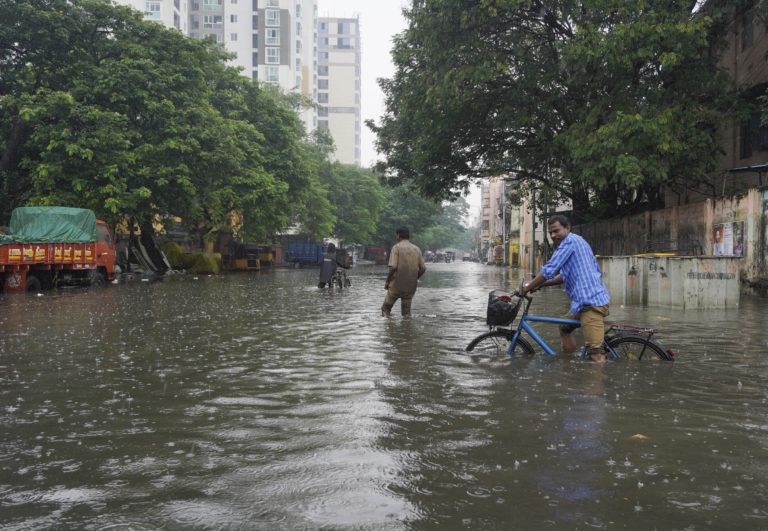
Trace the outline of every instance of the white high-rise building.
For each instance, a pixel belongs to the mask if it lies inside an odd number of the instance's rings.
[[[212,38],[235,56],[229,64],[240,67],[243,75],[267,83],[277,84],[286,92],[300,93],[310,102],[317,102],[317,38],[318,16],[317,0],[116,0],[145,13],[145,19],[158,21],[168,27],[179,29],[192,38]],[[318,121],[316,107],[307,105],[298,111],[307,131],[314,130]]]
[[[179,30],[186,35],[188,32],[188,0],[116,0],[117,3],[129,6],[136,10],[144,13],[144,19],[158,22],[169,28],[174,28]]]
[[[314,73],[316,54],[317,0],[189,0],[189,35],[194,38],[212,37],[236,56],[230,64],[240,67],[244,75],[263,82],[277,84],[286,91],[300,93],[310,101],[316,101],[316,77]],[[308,131],[316,126],[316,110],[308,106],[299,112]]]
[[[335,159],[346,164],[361,165],[361,39],[359,18],[330,18],[321,17],[318,21],[318,75],[317,100],[320,107],[318,114],[318,128],[329,130],[336,146]]]

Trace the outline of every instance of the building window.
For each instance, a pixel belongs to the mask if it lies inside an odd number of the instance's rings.
[[[252,55],[252,65],[253,67],[257,67],[259,63],[258,62],[258,52],[253,52]]]
[[[301,53],[302,47],[302,42],[301,40],[297,40],[296,43],[296,53],[299,54]]]
[[[324,62],[327,63],[329,59],[329,52],[318,52],[318,59],[320,62]]]
[[[252,0],[252,11],[258,11],[258,0]]]
[[[252,33],[252,48],[257,49],[259,48],[258,39],[258,33],[254,33],[253,35]]]
[[[301,22],[297,22],[296,25],[296,33],[297,35],[301,35],[302,31],[302,27]]]
[[[318,129],[324,130],[328,130],[329,129],[328,122],[327,120],[318,120]]]
[[[272,7],[279,7],[279,0],[267,0],[267,6]]]
[[[159,1],[149,1],[145,3],[145,14],[144,18],[147,19],[157,20],[161,19],[161,5]]]
[[[302,63],[300,57],[297,57],[295,61],[295,67],[298,72],[301,68]]]
[[[337,28],[338,29],[337,33],[342,35],[351,33],[351,27],[350,23],[346,22],[339,22]]]
[[[237,33],[231,33],[230,36],[230,41],[237,41]]]
[[[258,70],[254,69],[252,72],[252,78],[253,80],[257,80],[258,78]]]
[[[301,4],[296,3],[296,16],[297,18],[301,18],[302,16]]]
[[[351,44],[350,38],[346,37],[341,37],[337,39],[337,44],[338,48],[342,48],[346,49],[351,48]]]
[[[759,111],[753,113],[748,121],[742,124],[740,139],[740,156],[742,159],[751,157],[756,152],[764,151],[768,150],[768,127],[761,125],[761,114]]]
[[[203,0],[203,9],[210,11],[217,11],[222,9],[222,0]]]
[[[265,45],[271,45],[280,46],[280,28],[267,28],[265,36]]]
[[[259,28],[259,23],[258,16],[256,13],[252,18],[252,29],[254,30],[258,30]]]
[[[321,76],[328,76],[328,65],[320,65],[317,67],[318,75]]]
[[[328,23],[324,22],[320,22],[318,25],[318,31],[321,33],[327,34],[328,32]]]
[[[238,19],[236,14],[232,14],[231,16],[230,14],[230,22],[233,23],[237,23]]]
[[[279,82],[279,67],[269,66],[266,69],[266,81],[269,82],[275,82],[275,83]]]
[[[320,107],[318,110],[318,116],[325,117],[327,117],[329,113],[328,112],[328,108],[326,107]]]
[[[203,29],[220,29],[223,27],[222,16],[218,15],[204,15],[203,20]]]
[[[219,34],[208,34],[204,33],[203,36],[205,38],[210,38],[214,40],[219,44],[223,42],[223,36]]]
[[[329,82],[328,79],[319,79],[318,82],[318,89],[324,90],[328,90],[328,86]]]
[[[265,10],[266,22],[264,23],[268,26],[280,26],[280,11],[276,10]]]
[[[320,92],[319,94],[318,92],[318,102],[321,103],[328,103],[328,93],[324,92]]]
[[[274,47],[269,47],[265,49],[266,56],[265,54],[265,62],[268,64],[280,64],[280,48]]]
[[[319,37],[318,40],[318,44],[319,48],[328,48],[329,46],[329,38],[327,37]]]

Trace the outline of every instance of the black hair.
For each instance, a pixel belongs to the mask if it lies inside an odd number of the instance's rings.
[[[563,227],[567,228],[571,227],[571,223],[569,219],[565,215],[557,214],[550,217],[548,221],[548,225],[551,225],[555,223],[560,223]]]
[[[327,247],[327,252],[334,252],[336,248],[334,244],[333,243],[329,243]]]
[[[401,226],[397,228],[396,232],[397,236],[401,237],[403,239],[409,239],[410,235],[409,230],[406,226]]]

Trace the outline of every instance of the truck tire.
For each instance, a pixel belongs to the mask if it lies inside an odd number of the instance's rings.
[[[101,288],[105,286],[106,282],[105,276],[101,271],[97,270],[93,270],[90,275],[90,280],[89,285],[94,288]]]
[[[36,276],[32,274],[27,274],[24,290],[27,293],[38,293],[42,291],[42,285],[40,281]]]

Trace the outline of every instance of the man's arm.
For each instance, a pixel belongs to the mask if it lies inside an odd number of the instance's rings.
[[[562,275],[558,274],[551,279],[547,279],[540,272],[531,282],[523,285],[520,295],[524,297],[527,293],[535,292],[542,287],[555,285],[563,283]]]
[[[396,268],[391,266],[390,265],[388,275],[385,282],[384,289],[388,289],[390,282],[393,278],[395,274],[396,270]]]

